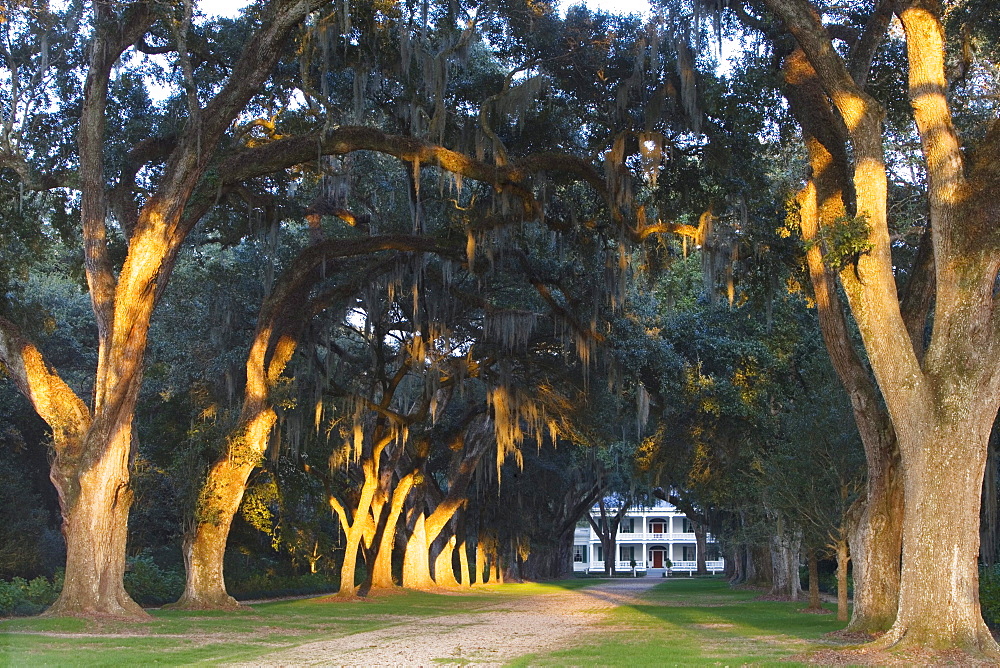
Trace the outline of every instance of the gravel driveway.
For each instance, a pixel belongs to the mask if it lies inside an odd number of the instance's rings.
[[[498,666],[525,654],[556,649],[576,643],[597,625],[612,608],[638,601],[643,592],[662,582],[660,578],[616,579],[583,589],[520,597],[512,597],[477,612],[427,618],[373,631],[303,645],[271,654],[254,661],[253,666],[440,666],[445,665]]]

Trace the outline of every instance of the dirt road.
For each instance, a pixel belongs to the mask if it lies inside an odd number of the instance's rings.
[[[512,597],[478,612],[436,617],[407,622],[375,631],[310,643],[271,654],[246,665],[261,666],[498,666],[526,654],[557,649],[581,641],[613,607],[637,602],[642,593],[662,581],[658,577],[614,580],[583,589],[523,597]]]

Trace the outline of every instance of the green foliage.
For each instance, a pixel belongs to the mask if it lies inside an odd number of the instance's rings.
[[[817,239],[807,246],[820,244],[823,251],[823,258],[826,265],[835,273],[839,273],[849,267],[856,267],[861,255],[869,253],[874,247],[870,240],[871,228],[866,215],[862,214],[857,216],[843,216],[836,219],[832,225],[822,227],[818,232]]]
[[[1000,627],[1000,564],[994,564],[993,566],[980,568],[979,593],[980,605],[984,620],[992,627]]]
[[[0,577],[27,576],[37,575],[45,572],[45,550],[50,548],[48,518],[38,494],[34,492],[28,477],[15,469],[13,462],[0,460],[0,529]],[[5,440],[0,433],[0,445]]]
[[[128,560],[128,565],[124,579],[125,589],[135,601],[142,605],[157,606],[177,600],[183,592],[185,581],[183,573],[178,570],[166,570],[157,565],[150,555],[143,553]]]
[[[821,592],[836,596],[837,592],[836,562],[832,560],[819,560],[819,588]],[[803,591],[808,591],[810,586],[808,568],[804,566],[799,569],[801,586]],[[849,575],[847,580],[848,584],[848,595],[853,597],[853,577]]]
[[[337,574],[320,573],[297,575],[276,575],[265,573],[255,573],[245,577],[235,580],[227,587],[230,594],[241,600],[326,593],[336,591],[339,587],[339,578]]]
[[[41,612],[55,601],[61,591],[63,583],[63,574],[61,570],[50,580],[43,577],[38,577],[29,581],[19,577],[15,577],[9,582],[0,580],[0,616],[20,616],[35,615]]]

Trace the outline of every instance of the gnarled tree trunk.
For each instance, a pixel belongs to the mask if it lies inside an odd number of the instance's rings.
[[[225,583],[223,569],[225,550],[232,521],[241,504],[249,477],[264,455],[277,415],[269,408],[260,411],[243,430],[228,443],[226,454],[212,466],[200,495],[193,528],[184,537],[182,548],[186,570],[185,589],[180,599],[170,607],[182,609],[235,609],[240,606],[228,593]]]
[[[434,569],[433,580],[436,585],[442,587],[456,587],[459,583],[455,576],[455,572],[453,563],[454,551],[456,544],[456,537],[453,535],[444,540],[434,562]]]
[[[893,626],[877,644],[966,650],[997,660],[1000,649],[982,621],[978,600],[978,515],[988,436],[1000,402],[1000,371],[995,360],[1000,351],[1000,308],[995,291],[1000,252],[995,233],[999,212],[990,205],[1000,184],[1000,121],[996,121],[975,152],[964,152],[949,107],[945,59],[945,36],[940,4],[931,0],[907,0],[889,4],[903,24],[906,38],[909,95],[926,165],[930,244],[933,250],[933,281],[925,281],[934,304],[930,341],[925,353],[922,337],[927,318],[911,318],[899,304],[888,223],[888,189],[882,122],[885,110],[869,95],[832,46],[830,36],[815,5],[804,0],[765,0],[796,39],[823,89],[824,98],[808,105],[812,109],[835,107],[850,136],[854,205],[853,222],[864,229],[867,246],[854,267],[841,268],[839,274],[895,430],[899,449],[905,500],[898,612]],[[932,575],[932,564],[944,565]]]
[[[403,477],[397,484],[392,493],[392,498],[387,517],[379,539],[378,549],[375,557],[370,576],[371,580],[371,587],[377,589],[387,589],[395,587],[392,575],[392,558],[396,537],[398,522],[416,477],[416,472],[411,472]]]
[[[819,240],[820,229],[830,229],[847,215],[847,204],[854,199],[847,154],[847,137],[825,97],[815,71],[801,50],[797,50],[785,60],[784,72],[790,106],[801,126],[809,157],[812,178],[797,198],[802,239],[808,243],[807,264],[815,295],[821,331],[833,366],[848,395],[865,452],[868,472],[865,492],[852,509],[851,549],[854,562],[855,601],[849,631],[879,633],[891,628],[898,607],[899,563],[902,541],[902,524],[898,521],[903,509],[903,496],[898,449],[889,414],[883,406],[878,391],[854,346],[832,273],[825,265]],[[926,316],[926,304],[916,297],[912,302],[913,319],[918,322]],[[914,326],[913,339],[922,345],[923,328]]]
[[[990,655],[995,650],[995,641],[983,621],[979,601],[979,575],[978,570],[980,485],[986,458],[986,450],[992,419],[974,419],[963,410],[960,420],[928,420],[926,424],[898,430],[904,455],[906,507],[904,518],[903,553],[899,610],[896,623],[881,641],[885,644],[908,643],[911,635],[922,646],[945,648],[958,647]],[[957,443],[980,445],[977,454],[966,447],[962,457],[949,456]],[[932,575],[937,581],[935,586],[926,586]],[[947,616],[940,615],[942,609],[950,610]],[[967,401],[970,408],[977,402]]]
[[[58,488],[64,516],[63,531],[67,545],[66,578],[62,592],[47,614],[144,618],[145,614],[126,592],[123,583],[128,513],[133,498],[129,483],[129,458],[131,433],[127,425],[122,425],[99,461],[66,471],[64,462],[57,460],[53,467],[52,477]]]
[[[773,577],[770,594],[793,600],[799,600],[801,585],[799,573],[799,562],[801,537],[798,532],[785,530],[779,525],[778,529],[770,538],[770,553]]]
[[[899,563],[902,547],[902,523],[900,519],[904,514],[904,497],[897,450],[893,447],[875,449],[888,457],[878,462],[876,455],[869,456],[869,472],[864,496],[859,501],[859,518],[851,523],[849,530],[849,541],[854,580],[854,606],[848,632],[880,633],[890,629],[897,615],[900,577]]]
[[[404,588],[412,589],[430,589],[435,585],[430,572],[430,558],[425,525],[426,520],[423,511],[417,511],[413,529],[407,541],[404,556],[402,576]]]

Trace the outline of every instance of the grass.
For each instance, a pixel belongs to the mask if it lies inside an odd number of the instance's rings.
[[[830,647],[833,643],[821,639],[825,633],[843,628],[844,623],[836,621],[835,615],[805,614],[798,611],[806,604],[754,600],[758,592],[733,590],[720,578],[679,579],[665,581],[644,595],[642,604],[616,607],[602,624],[603,630],[592,635],[576,647],[553,652],[523,656],[511,665],[639,666],[710,665],[729,666],[787,664],[789,657],[813,650]]]
[[[550,593],[562,590],[575,590],[596,585],[609,581],[605,579],[593,579],[573,578],[564,580],[541,582],[510,583],[499,585],[487,585],[476,588],[480,591],[490,592],[500,595],[528,595]]]
[[[63,618],[19,618],[0,621],[0,666],[70,666],[181,665],[250,662],[272,652],[314,641],[323,640],[386,627],[415,618],[474,611],[498,600],[495,594],[446,595],[420,592],[406,592],[351,602],[331,601],[320,598],[259,604],[244,612],[196,612],[152,610],[153,621],[143,623],[109,622],[102,623]]]
[[[557,582],[484,586],[470,593],[448,594],[401,592],[350,603],[320,598],[259,604],[242,613],[152,610],[153,620],[147,623],[97,622],[63,618],[17,618],[0,621],[0,666],[35,666],[190,665],[238,662],[252,663],[273,652],[316,641],[384,628],[415,619],[493,608],[507,600],[594,585],[599,581],[574,579]],[[645,594],[640,604],[615,608],[577,647],[520,657],[513,665],[641,666],[646,665],[767,665],[807,651],[829,646],[820,636],[841,626],[832,615],[801,614],[797,610],[805,605],[755,600],[756,592],[731,590],[721,579],[677,579],[663,582]],[[439,660],[450,665],[463,664],[461,656]]]

